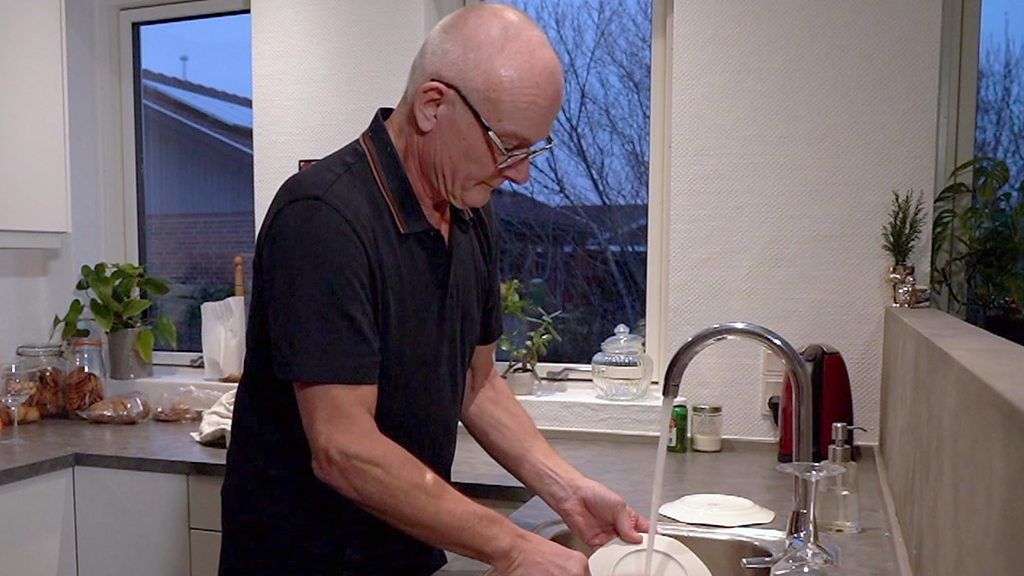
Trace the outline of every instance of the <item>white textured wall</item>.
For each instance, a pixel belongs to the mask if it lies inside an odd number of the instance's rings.
[[[57,250],[0,250],[0,361],[7,361],[14,358],[16,346],[31,340],[36,341],[46,339],[48,326],[44,326],[47,311],[44,290],[47,273],[47,262]]]
[[[253,33],[253,69],[255,214],[257,231],[275,193],[286,178],[296,171],[298,159],[323,157],[357,138],[370,122],[373,112],[381,106],[395,106],[401,95],[411,62],[428,29],[454,4],[451,0],[305,0],[300,3],[271,0],[253,0],[251,6]]]
[[[739,320],[763,324],[799,346],[814,342],[831,343],[843,353],[851,373],[857,423],[871,429],[863,440],[877,440],[883,313],[889,289],[882,279],[888,262],[880,247],[880,229],[886,218],[892,187],[933,190],[941,11],[939,0],[774,0],[770,2],[688,0],[675,2],[669,258],[668,346],[672,351],[694,332],[715,322]],[[723,401],[726,436],[770,437],[775,434],[768,418],[760,415],[760,351],[753,343],[725,342],[702,353],[684,379],[682,392],[693,400]],[[926,249],[920,249],[916,261],[927,263]]]

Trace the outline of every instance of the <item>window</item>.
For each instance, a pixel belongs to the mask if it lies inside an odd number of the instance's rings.
[[[249,269],[255,244],[253,195],[251,21],[243,3],[214,1],[124,11],[122,18],[122,36],[130,53],[123,53],[122,72],[129,82],[131,108],[125,110],[127,257],[144,265],[149,273],[172,281],[171,293],[155,302],[154,314],[169,316],[176,324],[179,337],[177,349],[191,357],[202,350],[200,304],[233,295],[233,259],[240,254]],[[157,360],[167,361],[175,356],[165,355]]]
[[[1018,189],[1024,175],[1024,5],[1018,0],[983,0],[981,7],[981,28],[978,60],[977,101],[974,134],[974,155],[995,157],[1006,160],[1012,176],[1011,188]]]
[[[650,321],[651,281],[659,271],[656,222],[648,222],[660,175],[652,173],[652,115],[659,116],[657,86],[652,94],[652,69],[664,67],[652,45],[654,12],[662,3],[642,0],[611,3],[598,0],[512,0],[512,4],[528,13],[546,30],[565,68],[565,100],[553,130],[555,149],[533,161],[530,183],[522,187],[509,182],[494,192],[493,201],[502,229],[501,280],[519,279],[530,299],[548,311],[562,310],[556,326],[563,340],[551,346],[546,360],[553,363],[587,363],[619,322],[627,325],[636,333],[645,333],[649,352],[657,346]]]

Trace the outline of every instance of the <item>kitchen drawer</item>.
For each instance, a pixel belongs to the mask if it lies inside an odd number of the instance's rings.
[[[221,533],[217,532],[201,530],[190,530],[190,556],[191,576],[217,576],[218,572],[219,556],[221,541]]]
[[[191,528],[218,532],[221,531],[221,501],[220,494],[223,478],[218,476],[189,475],[188,480],[189,502],[189,524]]]

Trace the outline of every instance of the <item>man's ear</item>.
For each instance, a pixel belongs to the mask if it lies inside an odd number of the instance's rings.
[[[429,133],[436,127],[444,95],[444,89],[439,83],[430,81],[423,84],[416,92],[413,101],[413,116],[418,130],[422,133]]]

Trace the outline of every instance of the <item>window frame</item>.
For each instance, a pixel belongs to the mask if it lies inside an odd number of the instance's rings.
[[[950,175],[956,167],[974,157],[979,61],[981,50],[981,9],[983,0],[943,0],[942,10],[937,130],[933,199],[946,187]],[[948,309],[948,295],[936,292],[933,296],[933,305],[942,310]],[[930,261],[925,277],[931,277]]]
[[[976,122],[979,59],[981,48],[981,10],[982,0],[944,0],[940,68],[939,114],[937,146],[936,179],[935,196],[943,188],[949,175],[955,167],[971,159],[974,154],[974,137]]]
[[[118,12],[119,69],[121,121],[122,173],[122,193],[120,197],[124,218],[123,252],[126,261],[139,264],[139,236],[137,152],[141,135],[136,130],[141,103],[135,101],[136,87],[138,80],[135,76],[136,46],[133,31],[134,25],[162,21],[251,11],[250,0],[199,0],[189,2],[123,9]],[[153,363],[159,365],[194,366],[197,360],[202,358],[202,352],[183,352],[154,350]]]
[[[646,351],[653,361],[653,382],[661,383],[670,355],[666,348],[668,279],[667,270],[668,201],[671,182],[670,144],[671,140],[671,68],[674,22],[674,0],[652,0],[650,144],[648,215],[647,271],[645,295],[646,299]],[[589,369],[590,363],[583,359],[578,363],[560,363],[538,362],[538,373],[542,376],[564,368]],[[570,380],[590,380],[589,376],[577,375],[570,375]],[[480,3],[485,0],[465,0],[466,6]],[[599,343],[595,343],[595,354],[599,349]]]

